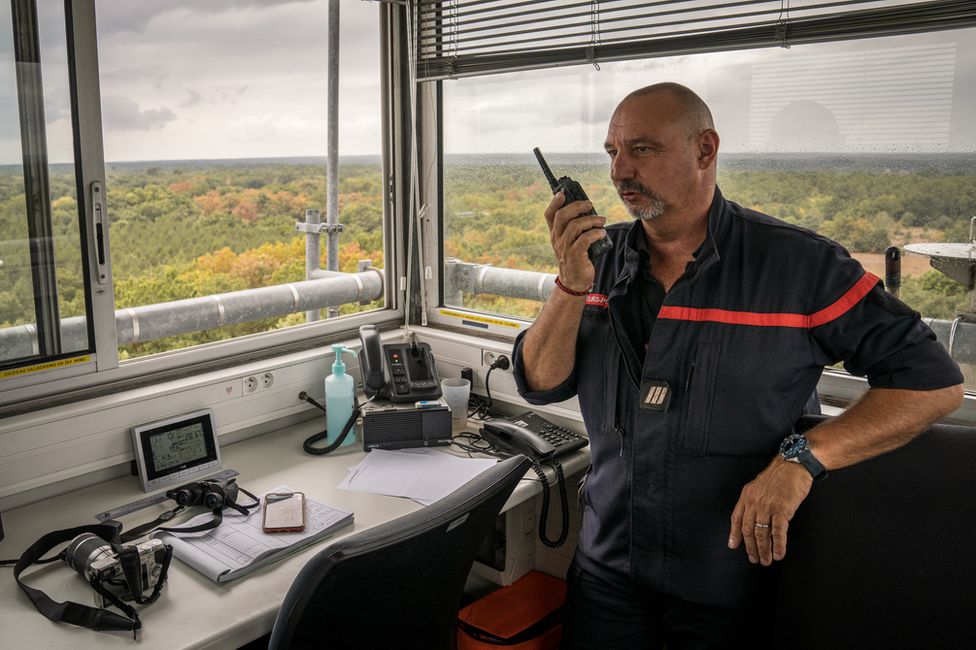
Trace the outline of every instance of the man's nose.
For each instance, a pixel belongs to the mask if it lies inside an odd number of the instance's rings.
[[[624,180],[634,178],[634,166],[627,156],[619,154],[612,159],[610,173],[612,181],[617,182]]]

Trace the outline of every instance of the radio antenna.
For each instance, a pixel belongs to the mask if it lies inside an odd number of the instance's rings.
[[[555,194],[559,188],[557,181],[550,169],[539,148],[537,146],[533,151],[551,187],[552,192]]]

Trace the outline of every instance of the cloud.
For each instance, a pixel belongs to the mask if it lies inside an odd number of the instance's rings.
[[[189,108],[199,104],[204,101],[203,97],[196,89],[192,88],[188,88],[186,91],[190,96],[188,100],[180,104],[180,108]]]
[[[163,3],[153,0],[108,0],[99,3],[99,12],[97,16],[98,30],[100,34],[107,35],[123,32],[142,33],[152,21],[161,15],[176,11],[195,19],[201,19],[200,15],[211,16],[238,10],[260,10],[277,5],[306,4],[318,0],[207,0],[203,3],[198,0],[173,0]]]
[[[120,67],[108,67],[100,64],[99,77],[102,86],[128,86],[140,83],[158,85],[165,84],[170,75],[170,71],[163,66],[158,64],[147,63],[143,65],[138,64],[138,57],[130,54],[124,61],[128,64]]]
[[[102,98],[102,111],[105,130],[124,131],[150,131],[163,129],[166,123],[177,120],[175,113],[168,108],[140,110],[139,104],[127,97],[120,95],[113,95]]]
[[[311,120],[297,116],[275,114],[262,116],[244,115],[234,122],[226,126],[235,140],[244,141],[261,141],[279,139],[290,140],[296,138],[321,138],[324,142],[327,131],[327,124],[325,120]]]
[[[322,154],[325,149],[327,109],[327,38],[329,15],[327,0],[170,0],[167,4],[145,0],[98,0],[99,78],[104,107],[105,153],[107,160],[141,160],[262,157]],[[381,150],[379,13],[381,8],[377,2],[344,2],[341,10],[340,85],[341,155],[376,154]],[[357,118],[365,114],[373,115],[372,123]],[[357,123],[351,131],[347,125],[355,117]],[[139,138],[127,137],[138,129]]]

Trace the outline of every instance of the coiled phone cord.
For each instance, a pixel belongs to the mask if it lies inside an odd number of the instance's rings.
[[[543,489],[543,497],[542,510],[539,520],[539,528],[540,539],[548,548],[560,548],[568,537],[568,528],[569,514],[567,494],[563,469],[560,463],[554,459],[550,460],[556,471],[560,493],[562,514],[562,527],[559,539],[555,542],[549,539],[546,530],[550,497],[548,480],[538,462],[533,462],[532,468],[541,480]]]
[[[310,437],[303,442],[303,448],[305,452],[314,455],[326,455],[336,450],[344,441],[349,433],[355,425],[356,420],[361,416],[361,406],[356,402],[350,417],[344,425],[340,434],[336,440],[325,448],[312,447],[312,443],[316,442],[328,436],[328,430],[327,428],[321,432]],[[327,410],[304,391],[299,394],[299,398],[304,400],[315,406],[325,412]],[[368,398],[364,404],[370,402],[374,398]]]

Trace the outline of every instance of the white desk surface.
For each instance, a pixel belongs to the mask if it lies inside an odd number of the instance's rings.
[[[135,644],[131,632],[98,632],[49,620],[39,613],[14,580],[12,567],[0,567],[0,633],[4,650],[48,648],[94,649],[129,648],[171,650],[179,648],[235,648],[270,632],[284,596],[298,572],[310,558],[338,538],[364,530],[421,508],[410,500],[336,489],[347,471],[365,456],[358,442],[327,456],[313,456],[303,452],[302,441],[321,430],[324,422],[316,420],[221,448],[223,468],[239,471],[238,484],[256,495],[284,483],[318,501],[354,512],[355,522],[332,537],[230,583],[216,584],[174,557],[161,598],[147,608],[137,606],[143,625]],[[97,523],[95,514],[145,498],[136,476],[127,476],[66,495],[2,513],[6,538],[0,542],[0,559],[16,559],[39,538],[49,532]],[[62,562],[32,566],[20,578],[58,602],[70,600],[93,606],[93,592],[85,580]],[[171,502],[147,508],[121,518],[127,530],[149,521],[172,506]],[[522,480],[506,507],[530,499],[542,490],[537,481]],[[588,461],[588,449],[560,458],[567,476],[582,470]],[[536,478],[531,469],[526,476]],[[477,431],[474,422],[468,430]]]

